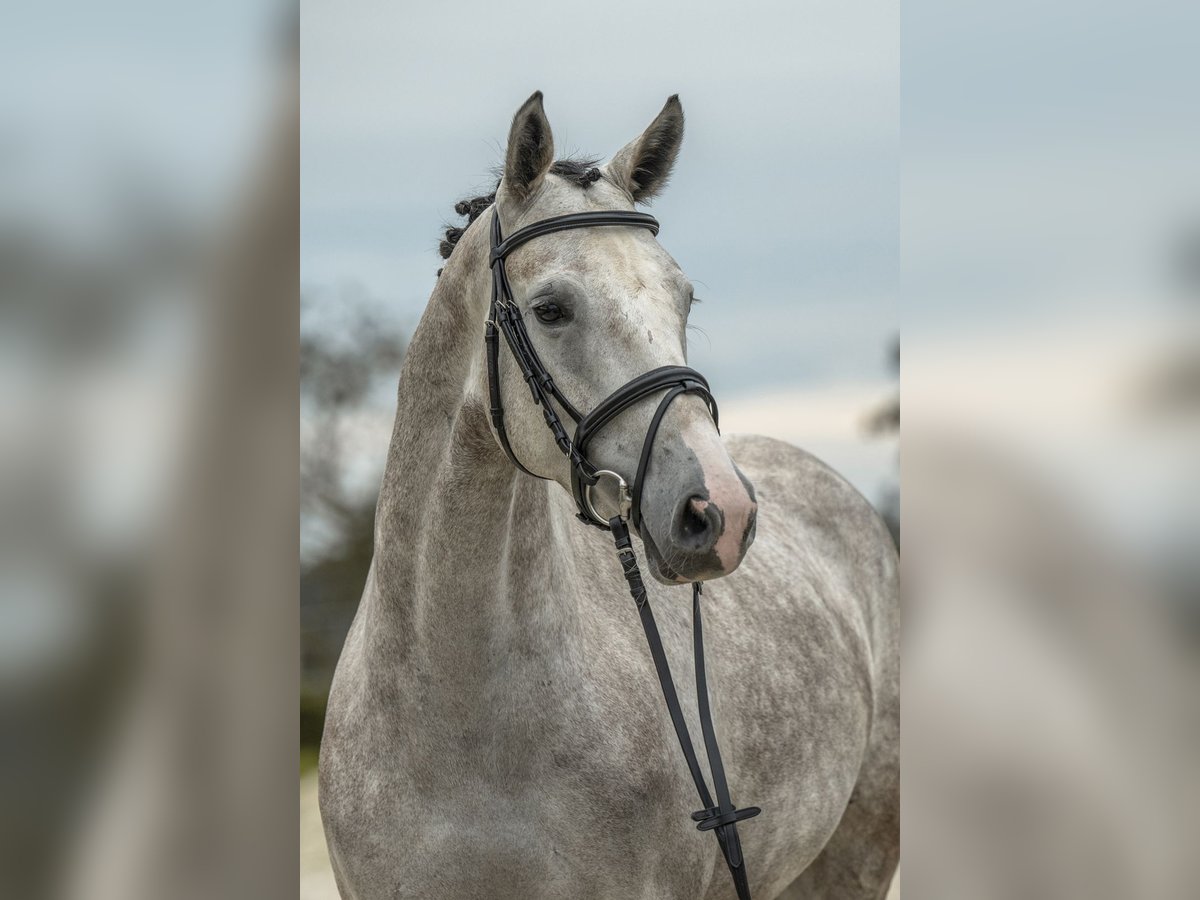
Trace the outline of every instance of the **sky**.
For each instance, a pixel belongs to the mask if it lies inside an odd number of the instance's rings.
[[[651,209],[664,226],[660,239],[696,283],[703,302],[694,315],[690,351],[692,364],[708,375],[721,395],[821,384],[887,380],[890,342],[897,329],[895,298],[898,263],[898,10],[895,4],[847,2],[742,4],[735,22],[722,23],[693,4],[616,3],[547,12],[540,3],[356,4],[306,3],[302,20],[302,284],[312,292],[356,281],[405,323],[415,323],[433,286],[440,224],[454,220],[453,202],[490,186],[490,169],[500,161],[512,114],[535,89],[543,90],[559,156],[577,152],[608,157],[647,126],[670,94],[680,93],[687,117],[687,135],[671,186]]]

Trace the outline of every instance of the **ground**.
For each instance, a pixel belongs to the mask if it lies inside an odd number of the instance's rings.
[[[338,900],[339,896],[330,865],[318,808],[316,771],[309,770],[300,779],[300,816],[299,827],[300,849],[300,900]]]

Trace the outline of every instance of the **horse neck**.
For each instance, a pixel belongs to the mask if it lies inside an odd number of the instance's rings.
[[[442,275],[406,353],[399,386],[397,415],[377,508],[373,571],[364,603],[371,603],[365,636],[387,660],[412,660],[453,702],[468,703],[484,695],[479,683],[488,681],[489,667],[503,666],[515,652],[526,660],[559,656],[570,644],[575,620],[570,587],[573,564],[566,534],[572,523],[557,486],[518,473],[499,448],[487,424],[482,363],[482,335],[490,288],[487,234],[488,212],[461,239]]]

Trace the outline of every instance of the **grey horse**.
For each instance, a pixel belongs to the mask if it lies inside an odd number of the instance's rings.
[[[665,709],[645,641],[608,535],[576,522],[567,466],[507,351],[501,354],[501,386],[512,450],[541,481],[519,472],[505,457],[489,422],[483,336],[489,303],[489,225],[499,214],[506,234],[545,217],[589,210],[632,209],[665,186],[681,144],[685,118],[674,96],[649,127],[597,171],[583,176],[555,159],[550,125],[538,92],[514,116],[496,199],[458,239],[411,341],[401,374],[397,416],[378,502],[373,563],[333,681],[320,759],[320,803],[331,859],[342,897],[471,900],[731,898],[735,895],[716,842],[689,819],[698,803]],[[691,676],[690,580],[704,579],[711,699],[735,803],[765,809],[740,827],[754,898],[882,898],[897,866],[899,769],[898,561],[889,534],[869,504],[839,476],[805,451],[761,436],[720,437],[701,399],[689,394],[672,404],[658,433],[643,493],[640,551],[656,582],[649,587],[691,732],[699,735]],[[677,264],[645,228],[611,227],[558,232],[523,245],[508,260],[509,279],[539,355],[566,395],[585,411],[635,375],[663,365],[683,365],[691,286]],[[626,411],[588,449],[594,464],[631,477],[657,396]]]

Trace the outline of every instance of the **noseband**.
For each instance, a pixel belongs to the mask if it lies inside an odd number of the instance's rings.
[[[641,494],[656,434],[669,405],[683,394],[695,393],[704,400],[716,425],[719,411],[703,375],[686,366],[664,366],[639,375],[602,400],[590,413],[583,414],[562,394],[532,345],[506,275],[505,260],[512,251],[534,238],[569,229],[605,226],[641,227],[657,235],[659,222],[648,214],[626,211],[584,212],[553,217],[528,225],[504,239],[497,210],[493,207],[491,229],[492,294],[485,338],[492,424],[503,449],[517,469],[541,479],[517,459],[506,432],[499,374],[499,338],[502,334],[558,447],[569,461],[573,494],[581,521],[613,533],[617,554],[643,626],[672,723],[704,809],[691,815],[700,831],[713,831],[729,868],[740,900],[750,900],[749,886],[736,823],[759,814],[759,807],[735,808],[732,804],[712,719],[706,680],[700,600],[702,591],[700,582],[693,582],[693,626],[697,701],[703,738],[716,796],[715,804],[703,774],[685,720],[626,525],[627,520],[641,533]],[[664,391],[647,430],[632,487],[617,472],[597,468],[587,457],[588,446],[599,431],[641,400]],[[590,492],[604,477],[614,481],[617,491],[618,514],[606,520],[595,509]],[[554,405],[558,405],[575,423],[574,435],[568,435]]]

